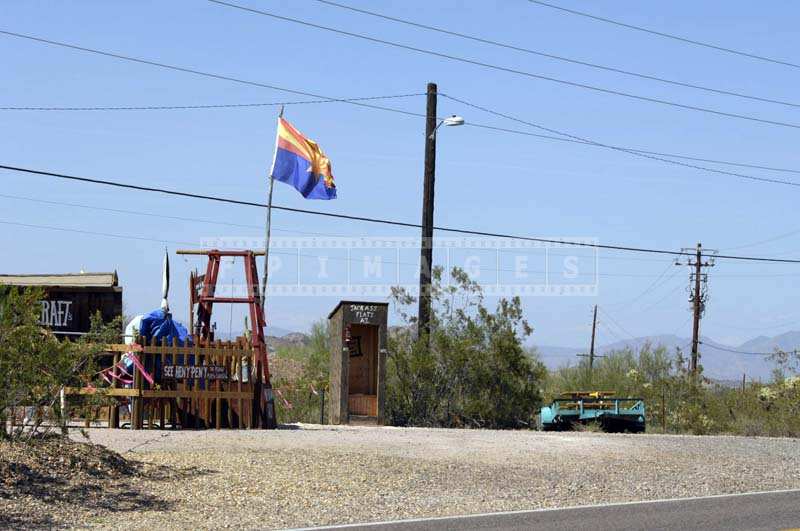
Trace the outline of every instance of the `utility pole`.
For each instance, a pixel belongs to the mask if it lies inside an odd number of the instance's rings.
[[[418,338],[429,338],[430,331],[431,303],[432,255],[434,212],[434,195],[437,117],[437,84],[428,82],[427,89],[426,128],[425,139],[424,176],[422,219],[419,296],[418,321]]]
[[[595,352],[596,327],[597,323],[597,305],[594,305],[592,331],[591,336],[590,349],[589,354],[577,354],[578,357],[589,357],[589,363],[590,375],[593,370],[593,366],[595,358],[600,357],[606,357],[603,355],[596,355]]]
[[[595,341],[596,335],[597,313],[597,305],[594,305],[593,316],[593,321],[591,338],[589,358],[590,370],[594,369],[593,368],[593,364],[595,355]]]
[[[703,267],[712,267],[714,264],[713,256],[704,262],[702,245],[699,242],[694,249],[690,248],[685,248],[681,251],[688,254],[691,250],[695,252],[694,258],[688,258],[685,264],[676,259],[675,265],[686,265],[693,269],[690,275],[690,295],[689,302],[692,303],[693,317],[692,348],[691,355],[690,370],[693,377],[697,377],[699,353],[699,331],[700,321],[704,312],[708,296],[707,283],[708,279],[707,274],[701,272]],[[716,250],[705,250],[706,255],[712,254],[716,254]]]

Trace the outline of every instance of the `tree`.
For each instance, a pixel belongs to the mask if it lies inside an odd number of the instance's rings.
[[[90,333],[78,341],[60,341],[49,331],[42,328],[38,322],[41,300],[44,296],[43,290],[30,288],[22,289],[6,287],[0,293],[0,428],[0,437],[21,436],[23,431],[11,432],[7,430],[7,412],[13,412],[17,406],[26,406],[35,412],[32,429],[28,431],[29,436],[37,435],[38,429],[45,420],[51,420],[60,426],[64,413],[57,407],[60,389],[65,386],[82,385],[96,381],[95,359],[107,342],[118,341],[122,322],[118,320],[108,325],[103,324],[99,313],[93,317]]]
[[[413,329],[417,320],[405,311],[416,300],[400,287],[393,290],[393,297],[407,325],[390,335],[387,365],[387,416],[392,424],[456,427],[515,428],[529,426],[535,412],[541,404],[541,388],[546,372],[544,366],[524,349],[522,342],[533,330],[524,319],[520,298],[500,299],[494,312],[484,307],[481,287],[459,268],[452,268],[449,285],[442,286],[442,268],[433,270],[432,303],[433,308],[430,337],[417,339]]]

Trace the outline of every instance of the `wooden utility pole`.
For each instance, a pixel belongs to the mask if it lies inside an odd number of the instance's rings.
[[[694,257],[687,260],[686,264],[682,264],[680,261],[676,260],[676,265],[687,265],[694,269],[690,275],[690,282],[693,284],[691,288],[690,302],[692,303],[693,317],[692,348],[691,354],[690,369],[692,376],[696,378],[698,371],[699,349],[700,338],[699,333],[700,321],[704,312],[707,298],[707,290],[704,289],[707,283],[707,275],[702,272],[702,268],[714,266],[713,258],[703,262],[703,251],[701,243],[698,243],[694,249],[683,248],[682,251],[687,252],[692,250],[696,253]],[[713,254],[717,251],[705,250],[706,254]]]
[[[692,342],[691,365],[691,374],[696,377],[698,363],[699,329],[701,314],[702,297],[700,296],[701,288],[701,243],[697,244],[695,264],[694,285],[692,300],[693,306],[693,325]]]
[[[593,371],[593,366],[595,358],[602,357],[606,357],[602,355],[596,355],[595,352],[596,327],[597,325],[597,312],[598,306],[594,304],[593,316],[593,320],[591,338],[589,354],[577,354],[578,357],[588,357],[589,363],[590,375]]]
[[[435,173],[436,143],[437,84],[428,82],[427,89],[426,128],[425,139],[424,180],[422,218],[420,270],[418,322],[418,337],[429,338],[430,331],[431,303],[432,255],[434,212],[434,195]]]
[[[595,341],[596,335],[597,313],[597,305],[594,305],[593,316],[593,321],[591,339],[589,358],[590,371],[593,369],[593,364],[595,356]]]

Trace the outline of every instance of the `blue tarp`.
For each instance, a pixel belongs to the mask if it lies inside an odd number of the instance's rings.
[[[170,345],[174,337],[180,345],[189,345],[191,341],[186,327],[179,322],[173,320],[170,314],[161,309],[157,309],[144,316],[141,321],[139,332],[140,336],[150,342],[152,338],[165,339]]]
[[[171,345],[174,337],[180,346],[187,346],[191,345],[191,339],[185,326],[179,322],[173,320],[170,313],[166,312],[162,309],[157,309],[142,317],[139,329],[139,334],[145,342],[150,343],[153,338],[160,340],[164,340]],[[158,356],[154,360],[155,367],[150,366],[149,361],[145,360],[145,366],[146,370],[154,372],[156,379],[160,380],[161,366],[161,360]],[[182,365],[185,364],[193,365],[195,361],[194,355],[187,356],[185,361],[183,355],[178,355],[174,363]],[[172,356],[168,355],[165,360],[168,365],[173,364]]]

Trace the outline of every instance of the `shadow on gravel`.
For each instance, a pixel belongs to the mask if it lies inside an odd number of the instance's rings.
[[[191,480],[214,472],[198,468],[183,469],[167,466],[158,467],[127,460],[118,454],[98,445],[80,443],[57,437],[53,437],[28,444],[0,442],[0,528],[32,528],[74,526],[94,516],[105,516],[143,510],[154,511],[170,511],[173,507],[172,503],[148,492],[147,485],[156,482],[186,481],[189,486]]]

